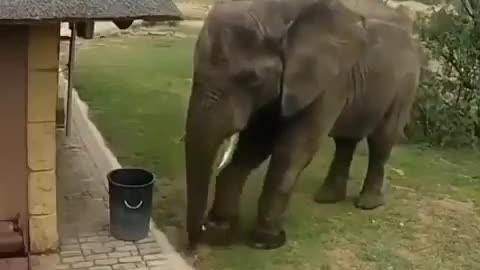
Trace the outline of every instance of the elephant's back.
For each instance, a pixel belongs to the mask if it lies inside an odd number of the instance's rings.
[[[408,74],[420,72],[420,53],[418,41],[412,37],[410,33],[404,29],[394,24],[380,21],[371,21],[369,29],[370,48],[367,58],[367,63],[369,74],[382,74],[382,79],[387,73],[390,78],[388,86],[395,82],[398,82]]]
[[[370,28],[371,47],[368,53],[365,57],[357,66],[352,69],[352,74],[351,78],[363,78],[363,81],[351,82],[352,88],[352,93],[342,113],[335,123],[331,133],[332,136],[342,136],[362,138],[371,133],[384,119],[396,99],[401,99],[408,98],[411,93],[405,92],[405,80],[418,77],[420,64],[415,41],[411,37],[408,32],[395,25],[383,22],[378,22]]]

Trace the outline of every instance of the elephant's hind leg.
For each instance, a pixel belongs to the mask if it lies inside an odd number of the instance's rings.
[[[317,192],[315,193],[314,200],[319,203],[333,203],[345,200],[347,193],[347,182],[349,178],[349,173],[353,154],[360,139],[340,137],[334,137],[335,145],[335,152],[334,157],[330,165],[327,176],[323,184]]]
[[[221,171],[217,178],[215,196],[213,207],[209,214],[206,233],[206,239],[210,244],[219,245],[225,245],[234,241],[238,228],[240,201],[242,190],[247,179],[252,170],[258,167],[271,153],[271,143],[272,139],[268,135],[270,131],[256,125],[252,125],[240,133],[239,140],[230,162]]]
[[[356,199],[355,204],[357,208],[366,209],[374,209],[385,204],[384,190],[385,174],[385,167],[390,155],[394,141],[392,136],[388,136],[384,128],[380,128],[368,137],[369,157],[368,167],[366,177],[359,197]]]

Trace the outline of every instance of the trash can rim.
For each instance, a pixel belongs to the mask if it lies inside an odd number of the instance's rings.
[[[113,185],[120,187],[133,188],[142,188],[150,185],[154,183],[155,181],[155,175],[151,172],[145,169],[137,167],[122,167],[110,171],[107,175],[108,182]],[[147,183],[139,185],[127,185],[118,183],[112,180],[111,175],[116,172],[119,171],[123,171],[128,170],[138,170],[143,171],[149,174],[150,174],[152,179]]]

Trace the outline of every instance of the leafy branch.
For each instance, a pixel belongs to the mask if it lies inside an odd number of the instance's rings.
[[[480,141],[480,22],[480,4],[479,0],[459,0],[461,4],[457,13],[451,12],[444,8],[434,12],[428,21],[426,19],[420,26],[420,36],[435,60],[442,65],[440,70],[428,70],[422,78],[414,113],[413,127],[408,127],[415,134],[420,134],[420,140],[431,144],[456,146],[461,145],[477,145]]]

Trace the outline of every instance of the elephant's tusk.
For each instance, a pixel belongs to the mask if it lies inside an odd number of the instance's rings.
[[[226,150],[223,154],[222,160],[219,166],[218,167],[219,169],[223,168],[230,159],[232,155],[233,151],[235,147],[236,141],[238,137],[238,134],[235,134],[229,138],[228,146]]]

